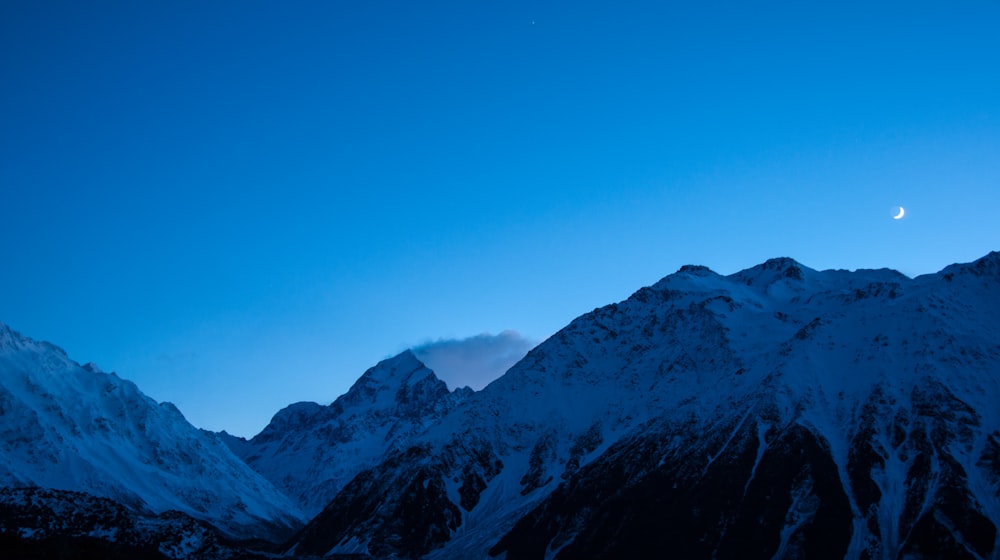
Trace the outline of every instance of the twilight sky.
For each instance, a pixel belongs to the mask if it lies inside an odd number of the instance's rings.
[[[0,320],[30,337],[53,341],[75,359],[116,371],[156,399],[173,401],[196,426],[251,436],[280,408],[299,399],[329,403],[375,362],[410,346],[437,360],[446,382],[483,385],[482,368],[547,337],[581,313],[620,299],[691,262],[728,274],[780,255],[817,269],[889,267],[917,276],[1000,248],[1000,109],[1000,1],[944,2],[731,2],[589,2],[173,1],[169,2],[8,0],[0,3]],[[890,219],[899,204],[907,208],[904,220]]]

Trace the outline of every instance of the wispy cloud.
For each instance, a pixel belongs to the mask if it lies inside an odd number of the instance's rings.
[[[526,338],[516,331],[507,330],[495,335],[486,333],[463,339],[441,339],[421,345],[413,349],[415,355],[452,388],[467,386],[479,390],[501,375],[536,345],[537,341]]]

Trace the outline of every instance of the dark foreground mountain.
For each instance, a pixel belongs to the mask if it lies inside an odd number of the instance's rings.
[[[726,277],[702,267],[686,267],[626,300],[582,316],[541,345],[502,377],[346,483],[330,504],[286,546],[297,554],[363,553],[378,557],[501,558],[996,558],[1000,552],[1000,253],[912,280],[892,270],[814,271],[788,259],[777,259]]]
[[[268,558],[267,553],[248,552],[254,548],[253,544],[233,541],[209,524],[177,511],[152,514],[138,512],[111,500],[77,492],[31,488],[0,488],[0,548],[4,558],[110,559],[134,560],[145,559],[227,560]]]

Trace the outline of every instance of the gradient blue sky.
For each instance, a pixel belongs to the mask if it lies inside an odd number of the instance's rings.
[[[619,299],[690,262],[727,274],[777,256],[790,256],[815,269],[891,267],[913,276],[979,257],[1000,246],[1000,2],[661,2],[147,2],[8,0],[0,3],[0,320],[29,336],[53,341],[79,361],[92,361],[135,382],[154,399],[174,401],[195,425],[252,436],[281,407],[296,400],[332,401],[375,361],[415,344],[514,329],[530,340],[542,340],[583,312]],[[905,220],[891,220],[895,205],[907,207]]]

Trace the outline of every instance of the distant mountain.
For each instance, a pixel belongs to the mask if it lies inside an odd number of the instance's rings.
[[[348,392],[327,406],[309,402],[296,403],[278,412],[262,432],[250,440],[224,435],[224,440],[234,452],[288,495],[309,515],[315,515],[358,473],[375,464],[388,452],[407,447],[410,439],[438,421],[459,403],[473,393],[466,387],[449,393],[445,383],[440,380],[408,350],[396,356],[383,361],[364,373]]]
[[[134,384],[90,365],[82,366],[68,358],[64,351],[48,343],[32,341],[0,323],[0,487],[31,487],[80,492],[115,501],[141,514],[158,514],[173,510],[213,524],[232,537],[282,538],[301,525],[304,515],[292,502],[234,455],[218,437],[192,427],[171,403],[157,403],[139,391]]]
[[[502,377],[420,431],[414,423],[404,444],[386,445],[389,453],[348,481],[329,504],[286,547],[297,554],[365,553],[375,557],[482,558],[626,558],[651,556],[695,558],[997,558],[1000,547],[1000,253],[913,279],[890,270],[814,271],[786,257],[725,277],[703,267],[687,266],[620,303],[593,310],[544,342]],[[308,441],[318,408],[302,406],[287,411],[273,441]],[[304,470],[319,469],[309,453],[283,452],[277,442],[267,461],[284,457]],[[362,433],[389,433],[393,414],[360,423]]]

